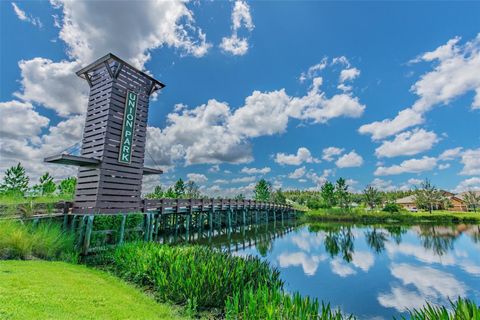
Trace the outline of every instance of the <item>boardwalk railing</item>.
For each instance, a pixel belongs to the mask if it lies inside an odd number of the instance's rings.
[[[162,199],[144,199],[143,202],[144,212],[154,211],[158,211],[161,213],[170,213],[174,212],[179,213],[185,213],[194,211],[221,210],[230,210],[228,209],[237,210],[243,209],[256,210],[293,210],[293,206],[281,204],[251,200],[219,199],[173,199],[166,198]]]
[[[296,217],[298,213],[292,206],[280,204],[250,200],[218,199],[143,199],[142,212],[129,212],[113,214],[91,214],[71,213],[72,203],[64,202],[55,205],[55,212],[35,215],[29,218],[36,224],[45,218],[63,219],[63,228],[74,233],[79,248],[83,254],[99,251],[125,242],[134,240],[157,241],[167,243],[183,241],[199,241],[206,240],[211,241],[212,237],[225,236],[229,238],[234,234],[240,234],[262,224],[268,224],[272,221],[274,227],[278,226],[287,227],[287,221]]]

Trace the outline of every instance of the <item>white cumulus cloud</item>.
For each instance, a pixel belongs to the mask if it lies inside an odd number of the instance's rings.
[[[275,157],[275,162],[282,165],[299,165],[303,163],[316,163],[320,162],[320,161],[312,156],[310,151],[306,148],[305,147],[301,147],[297,150],[297,154],[293,154],[277,153]]]
[[[258,168],[253,168],[244,167],[241,171],[242,173],[251,174],[266,174],[270,172],[271,170],[271,168],[270,167]]]
[[[232,33],[230,37],[223,37],[221,42],[220,47],[223,51],[229,53],[233,55],[243,55],[248,52],[249,46],[247,38],[241,37],[238,36],[238,30],[242,28],[242,27],[251,32],[254,28],[254,26],[250,11],[250,8],[247,2],[240,0],[236,0],[234,6],[232,13]]]
[[[322,155],[322,159],[329,162],[333,161],[335,157],[343,153],[344,151],[344,149],[343,148],[333,147],[328,147],[324,149],[323,150]]]
[[[14,11],[17,17],[22,21],[28,22],[37,27],[41,28],[44,26],[38,17],[34,17],[30,15],[29,15],[23,10],[14,2],[11,3]]]
[[[459,183],[454,190],[454,192],[458,193],[466,191],[480,191],[480,177],[474,177],[463,180]]]
[[[291,173],[290,173],[288,177],[291,179],[298,179],[304,176],[306,172],[306,168],[305,167],[301,167],[299,168],[298,168]]]
[[[184,1],[162,1],[158,0],[133,2],[125,1],[116,2],[114,6],[109,1],[74,1],[52,0],[53,5],[62,10],[60,37],[68,46],[68,52],[71,58],[80,60],[84,64],[89,63],[109,52],[116,54],[140,68],[150,59],[150,51],[163,46],[167,46],[179,49],[181,53],[198,57],[204,56],[211,46],[206,40],[206,36],[199,27],[195,26],[195,19],[192,11],[188,9]],[[134,19],[135,23],[125,23]],[[121,35],[121,42],[119,37],[114,35]]]
[[[436,167],[437,163],[437,158],[425,156],[419,159],[411,159],[403,161],[398,165],[394,165],[389,167],[381,166],[376,169],[374,173],[376,176],[395,175],[406,173],[417,173],[432,170]]]
[[[410,107],[400,111],[396,117],[392,119],[387,119],[364,125],[359,128],[359,132],[363,134],[371,134],[373,139],[382,139],[402,131],[407,128],[420,124],[424,122],[424,114],[436,106],[450,103],[454,99],[459,97],[471,91],[475,91],[476,95],[472,104],[472,109],[479,108],[480,77],[478,75],[478,70],[480,70],[480,33],[476,38],[467,42],[463,45],[459,45],[460,37],[449,40],[446,44],[439,47],[433,51],[425,53],[413,61],[436,62],[433,70],[423,74],[417,82],[411,87],[411,91],[419,97]]]
[[[360,75],[360,70],[356,68],[348,68],[350,69],[345,69],[341,71],[339,80],[341,83],[352,80],[356,78]]]
[[[196,183],[204,183],[208,181],[208,179],[204,174],[192,173],[188,173],[187,176],[188,180],[192,181]]]
[[[396,135],[394,139],[390,141],[384,141],[375,151],[376,157],[392,157],[408,155],[414,155],[431,149],[435,143],[436,143],[440,140],[433,131],[427,131],[423,129],[416,129],[411,131],[407,131]]]
[[[469,149],[464,151],[461,156],[461,162],[464,166],[460,174],[465,175],[480,175],[480,148],[476,149]]]
[[[335,163],[337,167],[341,168],[356,167],[360,167],[363,163],[363,158],[353,150],[349,153],[345,154],[339,158],[338,159]]]

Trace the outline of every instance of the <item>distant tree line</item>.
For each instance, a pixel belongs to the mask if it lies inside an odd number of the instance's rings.
[[[334,182],[326,181],[319,190],[290,190],[284,191],[280,189],[274,190],[271,183],[264,179],[259,180],[256,184],[253,191],[253,199],[258,201],[273,202],[281,204],[294,203],[313,209],[339,207],[347,211],[353,206],[363,205],[371,210],[380,207],[385,211],[396,212],[401,209],[396,200],[410,195],[414,195],[417,208],[430,211],[437,209],[448,209],[451,205],[451,201],[445,192],[436,188],[428,179],[422,182],[419,187],[412,190],[381,191],[373,186],[369,185],[360,193],[351,192],[345,178],[340,178]],[[40,177],[37,183],[30,187],[30,179],[27,175],[24,167],[19,163],[6,170],[0,186],[0,196],[26,197],[51,196],[59,196],[65,199],[72,199],[74,195],[77,181],[76,177],[70,177],[55,183],[52,176],[47,172]],[[180,178],[171,186],[165,189],[158,184],[151,193],[146,194],[146,198],[152,199],[171,198],[190,198],[195,199],[210,198],[206,195],[201,193],[198,184],[193,181],[184,181]],[[463,200],[467,207],[475,211],[480,207],[480,194],[470,191],[465,194]],[[242,200],[246,198],[244,194],[238,194],[233,199]]]
[[[207,195],[201,193],[198,185],[193,181],[189,181],[185,182],[180,178],[171,186],[165,189],[161,185],[156,186],[151,193],[146,194],[146,198],[151,199],[158,199],[165,198],[180,199],[184,198],[187,199],[191,198],[193,199],[212,198]],[[260,179],[257,183],[254,189],[253,198],[258,201],[273,202],[281,204],[286,204],[286,198],[281,189],[277,190],[273,190],[272,185],[264,179]],[[240,193],[233,197],[235,200],[245,200],[246,198],[244,194]],[[216,198],[222,198],[220,195]]]
[[[156,186],[153,191],[153,192],[146,194],[146,198],[150,199],[173,198],[171,199],[184,198],[188,198],[197,199],[206,198],[206,196],[202,195],[199,190],[199,186],[193,181],[184,182],[181,178],[176,181],[174,185],[164,190],[161,185]]]
[[[23,197],[30,196],[28,197],[47,196],[59,196],[68,199],[73,198],[77,181],[75,177],[70,177],[62,180],[58,183],[55,183],[52,176],[47,172],[40,177],[37,184],[30,187],[30,178],[26,173],[25,168],[19,163],[6,170],[0,186],[0,196],[7,197]]]

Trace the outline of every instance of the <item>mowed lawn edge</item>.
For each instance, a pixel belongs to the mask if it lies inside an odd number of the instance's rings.
[[[36,261],[0,261],[0,319],[183,319],[176,308],[170,305],[157,303],[153,298],[148,296],[140,290],[105,272],[80,265],[75,265],[62,262]]]

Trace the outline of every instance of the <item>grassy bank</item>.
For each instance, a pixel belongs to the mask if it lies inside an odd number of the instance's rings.
[[[90,269],[84,266],[74,265],[62,262],[32,261],[0,261],[0,319],[7,319],[165,319],[180,319],[179,315],[169,306],[160,304],[137,289],[104,272]]]
[[[446,211],[420,212],[411,212],[405,211],[393,213],[382,211],[373,210],[369,211],[361,208],[353,209],[346,211],[339,208],[332,208],[330,209],[318,209],[305,212],[302,218],[307,222],[324,221],[358,222],[371,223],[397,222],[412,223],[430,222],[455,223],[461,222],[468,223],[480,223],[480,212],[458,212]]]

